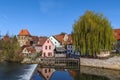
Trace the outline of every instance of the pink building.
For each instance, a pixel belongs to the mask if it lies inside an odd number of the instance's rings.
[[[38,71],[40,74],[41,75],[46,79],[44,80],[50,80],[50,79],[52,75],[55,71],[55,69],[51,68],[38,68]]]
[[[55,46],[54,45],[50,39],[47,39],[43,45],[42,48],[42,57],[54,57],[54,50]]]
[[[36,46],[35,47],[37,53],[41,52],[42,51],[42,47],[45,42],[48,38],[43,36],[39,37],[39,41],[38,39]]]

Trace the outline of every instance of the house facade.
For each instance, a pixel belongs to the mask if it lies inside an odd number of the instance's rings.
[[[114,30],[114,34],[116,41],[117,39],[116,50],[118,52],[120,52],[120,29],[114,29],[113,32]]]
[[[23,47],[22,53],[24,56],[28,56],[33,55],[37,52],[36,51],[34,47],[25,47],[24,49]]]
[[[58,58],[62,57],[66,57],[66,49],[62,47],[56,47],[54,51],[56,59],[58,56]]]
[[[74,54],[75,48],[73,45],[73,42],[71,34],[68,35],[67,46],[67,54]]]
[[[64,42],[64,37],[66,33],[60,33],[62,34],[55,35],[54,37],[59,43],[61,45],[57,47],[64,47],[65,40]]]
[[[55,71],[53,68],[38,68],[38,72],[39,72],[41,76],[43,76],[44,79],[46,80],[50,80],[50,79],[52,75]],[[42,74],[43,75],[41,75],[41,74]]]
[[[42,51],[42,46],[40,45],[35,45],[36,54],[37,53],[38,53]]]
[[[18,41],[21,47],[24,45],[26,45],[26,43],[30,38],[31,35],[30,34],[28,30],[26,29],[22,29],[18,35]]]
[[[55,46],[49,38],[48,38],[45,42],[42,47],[42,57],[54,57],[54,52]]]
[[[54,36],[53,36],[49,37],[49,38],[55,46],[56,47],[60,47],[60,42],[57,40],[56,40]]]
[[[73,45],[72,35],[70,34],[63,33],[50,37],[50,39],[53,43],[58,42],[58,44],[55,44],[55,48],[59,48],[62,47],[66,49],[66,53],[69,54],[74,54],[75,48]]]
[[[41,52],[43,48],[42,47],[45,42],[47,39],[47,37],[40,36],[42,37],[39,37],[36,45],[35,46],[36,51],[37,53]]]

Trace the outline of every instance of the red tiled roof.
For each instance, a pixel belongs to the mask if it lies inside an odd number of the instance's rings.
[[[31,37],[33,41],[38,42],[39,41],[39,37],[37,36],[31,36]]]
[[[36,51],[35,48],[31,47],[26,47],[26,49],[32,53],[34,53]]]
[[[4,41],[9,41],[10,39],[10,37],[6,34],[3,38]]]
[[[30,47],[30,45],[23,45],[21,48],[22,50],[27,47]]]
[[[39,36],[39,40],[37,45],[41,45],[42,46],[48,38],[46,37],[41,36],[40,38]]]
[[[30,34],[28,30],[26,29],[22,29],[18,35],[21,36],[30,36]]]
[[[120,29],[114,29],[113,32],[114,30],[114,35],[117,40],[119,40],[120,38]]]
[[[61,43],[65,40],[62,39],[64,39],[65,33],[60,34],[56,35],[53,37]]]
[[[35,44],[37,44],[39,40],[39,37],[37,36],[31,36],[32,40]]]
[[[32,45],[30,43],[30,41],[29,39],[26,43],[27,47],[28,46]]]

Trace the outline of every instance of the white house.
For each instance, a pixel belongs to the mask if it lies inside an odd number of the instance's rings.
[[[56,47],[60,47],[60,42],[53,36],[49,37],[49,38],[55,46]]]
[[[22,50],[22,54],[26,55],[25,56],[33,55],[37,52],[36,51],[34,47],[26,47]]]

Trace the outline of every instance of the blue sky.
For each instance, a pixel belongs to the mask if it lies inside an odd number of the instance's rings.
[[[11,35],[17,35],[21,29],[28,29],[31,34],[33,35],[42,36],[42,35],[46,36],[50,36],[56,34],[58,34],[62,32],[71,33],[72,29],[72,25],[74,24],[74,21],[78,20],[78,18],[82,15],[83,15],[86,10],[90,10],[95,12],[102,13],[108,18],[111,23],[111,24],[113,27],[114,28],[120,28],[120,0],[0,0],[0,34],[4,35],[4,34],[8,33]]]

